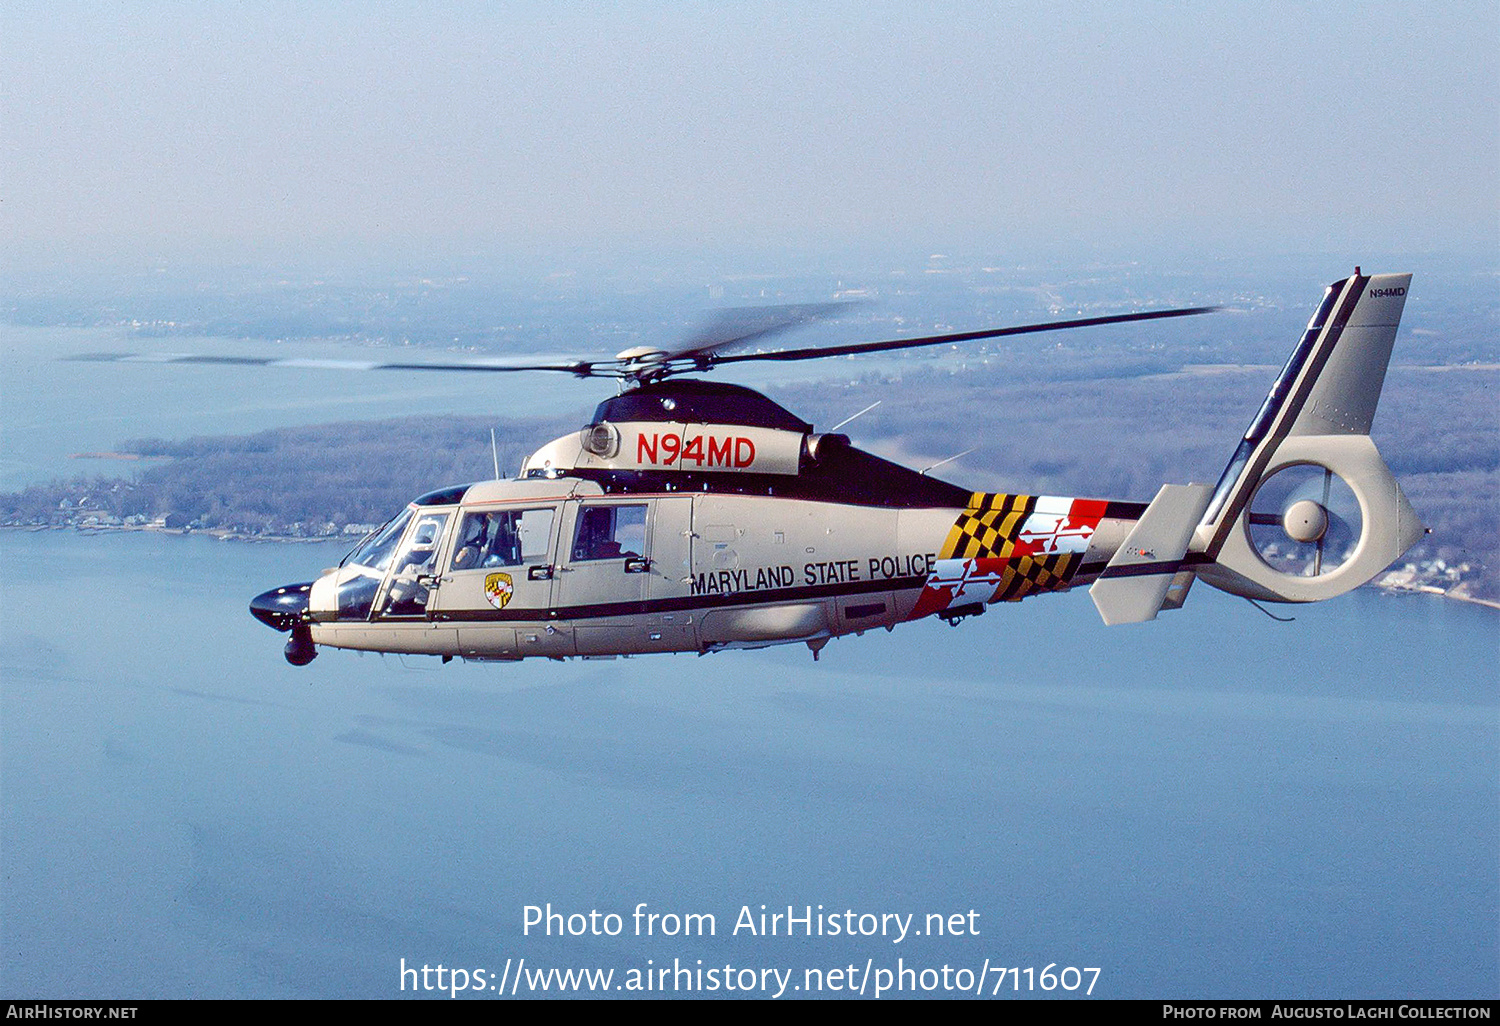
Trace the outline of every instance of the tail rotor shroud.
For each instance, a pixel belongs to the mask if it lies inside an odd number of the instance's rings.
[[[1278,471],[1260,484],[1251,503],[1247,525],[1252,545],[1268,568],[1295,577],[1314,577],[1333,572],[1352,558],[1363,535],[1363,518],[1357,497],[1348,484],[1329,468],[1316,464],[1298,464]]]

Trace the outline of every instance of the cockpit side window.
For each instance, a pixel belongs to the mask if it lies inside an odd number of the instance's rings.
[[[383,616],[404,616],[421,615],[425,610],[436,565],[438,553],[450,515],[449,511],[431,512],[421,509],[391,564]]]
[[[643,505],[607,505],[585,506],[578,514],[571,557],[574,561],[608,559],[626,557],[639,557],[644,554],[647,506]]]
[[[448,515],[445,511],[439,514],[423,513],[409,534],[395,562],[395,572],[399,574],[414,572],[431,572],[435,565],[437,551]]]

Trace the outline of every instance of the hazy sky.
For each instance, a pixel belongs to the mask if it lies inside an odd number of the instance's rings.
[[[1500,211],[1500,15],[1493,0],[1433,3],[1202,4],[696,3],[619,0],[609,3],[68,3],[7,0],[0,16],[3,116],[0,221],[11,260],[50,262],[90,255],[281,253],[348,248],[395,253],[565,246],[839,246],[893,243],[931,247],[1065,243],[1241,249],[1495,250]]]

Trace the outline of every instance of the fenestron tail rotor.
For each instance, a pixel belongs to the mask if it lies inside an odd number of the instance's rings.
[[[1354,275],[1331,284],[1220,478],[1194,534],[1195,575],[1216,588],[1258,600],[1306,602],[1335,597],[1370,580],[1417,541],[1424,529],[1369,435],[1411,277],[1405,274],[1365,276],[1357,269]]]
[[[1293,576],[1316,577],[1339,569],[1354,555],[1363,532],[1363,521],[1358,500],[1350,486],[1329,468],[1315,464],[1300,464],[1282,469],[1263,482],[1252,499],[1248,519],[1249,531],[1255,550],[1272,570]]]
[[[1405,274],[1366,276],[1357,267],[1354,275],[1328,286],[1305,330],[1230,459],[1217,484],[1163,485],[1089,590],[1106,624],[1152,620],[1161,609],[1180,609],[1194,580],[1257,601],[1312,602],[1334,597],[1366,583],[1413,545],[1425,530],[1368,434],[1375,412],[1411,277]]]

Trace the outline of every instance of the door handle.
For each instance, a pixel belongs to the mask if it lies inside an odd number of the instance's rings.
[[[553,567],[550,565],[529,566],[528,573],[528,580],[551,580],[553,577]]]
[[[650,565],[650,559],[641,557],[626,557],[624,564],[624,573],[645,573],[649,571]]]

